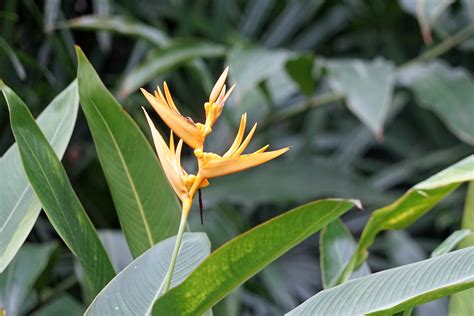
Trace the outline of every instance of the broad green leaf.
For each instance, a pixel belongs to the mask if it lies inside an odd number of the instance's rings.
[[[135,258],[160,241],[176,233],[178,227],[180,215],[180,209],[175,193],[171,188],[162,170],[157,157],[145,137],[131,117],[127,114],[106,88],[81,50],[77,47],[79,92],[81,101],[81,106],[84,112],[95,143],[101,165],[108,183],[124,233],[132,253]]]
[[[451,296],[449,308],[449,316],[469,315],[474,309],[474,289],[469,289]],[[471,232],[474,231],[474,183],[472,180],[469,184],[467,192],[463,218],[462,224],[462,228],[470,230]],[[474,237],[471,233],[471,236],[466,237],[459,245],[462,248],[474,246]]]
[[[469,144],[474,145],[474,116],[473,112],[474,102],[474,80],[471,74],[466,70],[462,68],[453,68],[441,61],[436,61],[426,64],[413,66],[404,70],[401,74],[401,83],[413,90],[420,105],[429,109],[436,113],[451,131],[461,140]]]
[[[119,94],[121,97],[125,97],[142,87],[160,75],[180,65],[198,58],[209,58],[222,56],[225,52],[224,47],[219,45],[203,42],[176,42],[162,49],[153,51],[150,57],[133,69],[126,75],[120,87]]]
[[[355,250],[357,245],[351,233],[340,219],[337,219],[322,229],[320,237],[320,262],[323,286],[325,289],[337,285],[340,278],[344,271],[344,267],[349,261]],[[351,275],[351,278],[355,278],[367,275],[371,273],[370,269],[365,262],[358,271]]]
[[[330,222],[337,218],[359,202],[352,200],[328,199],[314,202],[301,206],[265,222],[242,234],[222,246],[214,252],[180,285],[174,288],[157,300],[153,308],[153,315],[200,315],[213,306],[237,287],[293,247],[319,230]]]
[[[73,316],[82,316],[84,312],[84,307],[74,298],[67,294],[63,294],[52,301],[46,304],[36,311],[30,315],[33,316],[60,316],[64,315]]]
[[[30,185],[22,165],[19,150],[14,143],[0,160],[0,179],[8,179],[8,181],[0,181],[0,273],[3,271],[23,244],[35,223],[41,209],[41,205]],[[77,115],[79,100],[76,81],[73,81],[64,91],[58,95],[38,117],[36,122],[59,157],[63,156],[73,130]]]
[[[468,288],[474,287],[474,247],[471,247],[426,260],[372,274],[320,292],[293,310],[285,315],[391,315],[435,299],[461,291]]]
[[[99,316],[108,315],[147,315],[150,313],[153,303],[160,294],[164,279],[167,272],[176,237],[171,237],[159,243],[147,251],[135,260],[114,278],[99,294],[94,300],[87,310],[85,315],[95,315]],[[185,233],[182,246],[181,246],[172,280],[172,288],[180,283],[210,254],[210,241],[205,233]]]
[[[395,83],[395,70],[394,66],[391,62],[380,59],[371,62],[355,59],[349,59],[347,60],[332,60],[327,63],[329,70],[329,83],[332,89],[345,95],[347,106],[377,137],[381,137],[383,133],[383,126],[391,105],[393,90]]]
[[[459,186],[463,182],[474,180],[474,155],[471,155],[455,164],[422,182],[416,185],[408,191],[401,197],[393,203],[373,212],[361,235],[356,252],[349,263],[346,267],[343,279],[347,278],[351,271],[361,263],[362,263],[367,255],[367,249],[373,242],[378,233],[384,230],[401,229],[407,227],[431,209],[435,205]]]
[[[62,239],[78,259],[84,269],[88,283],[92,293],[98,293],[114,275],[114,270],[102,244],[99,239],[92,223],[86,213],[72,187],[64,168],[45,137],[34,120],[26,105],[9,87],[3,85],[2,89],[9,108],[11,125],[19,150],[25,171],[32,187],[41,203],[43,208],[51,223]]]
[[[32,287],[45,268],[53,251],[56,247],[55,244],[48,243],[39,245],[27,243],[18,251],[18,253],[4,272],[0,274],[0,310],[4,309],[6,315],[11,316],[19,315],[20,310]]]
[[[434,249],[430,257],[434,257],[445,254],[449,252],[455,248],[459,243],[467,237],[470,236],[474,235],[474,234],[471,230],[467,229],[463,229],[454,232],[438,246]]]
[[[285,64],[288,59],[293,57],[294,54],[286,50],[271,50],[255,47],[245,47],[237,46],[230,51],[228,55],[227,60],[230,70],[230,76],[233,82],[238,84],[238,89],[235,90],[234,94],[237,94],[241,98],[254,89],[262,81],[269,79],[277,74],[285,71]]]
[[[168,44],[168,40],[167,35],[158,29],[141,23],[124,16],[103,16],[93,15],[87,16],[88,15],[69,20],[65,25],[60,25],[76,29],[107,31],[117,33],[124,35],[142,38],[157,46],[162,46]]]

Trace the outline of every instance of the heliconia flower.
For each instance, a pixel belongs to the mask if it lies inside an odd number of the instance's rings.
[[[189,174],[185,171],[180,162],[183,140],[180,139],[175,149],[173,134],[171,130],[169,148],[168,146],[156,128],[146,111],[143,109],[151,131],[157,153],[165,174],[172,187],[180,199],[180,200],[184,201],[192,198],[193,193],[190,195],[190,190],[194,183],[196,178],[196,175]],[[203,187],[207,185],[207,181],[200,183],[199,187]]]
[[[141,91],[151,105],[164,122],[168,125],[168,127],[176,133],[178,137],[182,139],[187,144],[194,149],[198,148],[202,148],[204,140],[204,134],[200,125],[195,123],[189,118],[182,115],[177,108],[172,98],[167,85],[165,81],[164,86],[165,97],[158,86],[154,96],[142,88]]]
[[[204,179],[209,179],[241,171],[246,169],[251,168],[269,161],[281,155],[290,149],[289,147],[267,152],[269,146],[267,145],[250,154],[241,154],[248,145],[255,131],[257,123],[256,123],[243,141],[242,140],[244,135],[246,123],[246,114],[243,114],[241,120],[239,129],[236,137],[233,143],[227,152],[221,156],[217,154],[204,152],[202,149],[195,150],[195,154],[198,159],[199,169],[199,175]]]

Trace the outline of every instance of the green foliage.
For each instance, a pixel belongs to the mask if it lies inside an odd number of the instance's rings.
[[[81,99],[81,104],[89,124],[104,173],[107,179],[117,210],[123,230],[133,255],[137,257],[158,242],[172,235],[178,228],[180,210],[177,200],[160,167],[156,155],[138,127],[107,90],[81,50],[77,47],[79,92]]]
[[[393,314],[423,303],[470,288],[474,286],[474,266],[472,262],[474,255],[474,246],[466,249],[457,251],[430,259],[392,269],[387,270],[354,280],[334,288],[322,291],[317,294],[295,309],[286,315],[359,315],[363,314],[374,315],[382,315]]]
[[[0,274],[0,309],[4,310],[6,315],[13,316],[20,315],[23,306],[31,289],[45,268],[56,246],[55,244],[50,244],[36,245],[26,243],[19,251],[6,270]]]
[[[92,293],[98,293],[114,275],[114,270],[102,244],[99,239],[93,225],[82,206],[69,181],[66,173],[61,163],[42,132],[34,120],[26,105],[9,87],[3,85],[2,90],[6,99],[10,113],[11,124],[26,174],[30,183],[49,219],[65,243],[77,257],[85,271],[87,281]]]
[[[171,255],[176,237],[172,237],[160,242],[140,256],[114,278],[101,292],[94,300],[86,311],[85,315],[126,315],[135,314],[144,315],[150,312],[154,302],[161,294],[163,283],[169,264]],[[176,269],[171,282],[173,287],[181,283],[210,253],[210,243],[205,233],[185,233],[183,243],[177,260]]]
[[[50,245],[61,236],[72,249],[59,246],[46,267],[48,250],[28,284],[11,277],[11,285],[21,289],[21,303],[10,290],[1,299],[23,306],[15,313],[37,315],[82,314],[101,289],[89,311],[99,309],[101,314],[115,314],[103,293],[130,313],[151,309],[167,260],[172,249],[157,251],[177,231],[179,207],[150,145],[138,127],[147,127],[141,109],[146,101],[137,90],[141,87],[151,90],[166,79],[181,113],[203,123],[203,106],[216,79],[226,65],[230,68],[228,84],[237,85],[204,149],[220,154],[231,144],[242,112],[259,125],[252,145],[292,146],[285,156],[265,166],[213,181],[203,191],[204,223],[202,227],[195,209],[189,216],[191,231],[205,231],[214,246],[225,245],[209,255],[208,245],[192,255],[204,262],[189,277],[158,301],[155,308],[189,308],[202,312],[221,300],[213,309],[214,315],[282,315],[309,297],[316,295],[299,308],[318,302],[316,309],[328,307],[327,314],[338,314],[338,307],[351,311],[435,315],[448,313],[447,299],[421,304],[468,286],[460,274],[469,272],[457,260],[468,260],[453,247],[472,247],[472,183],[469,189],[461,224],[464,189],[460,184],[473,180],[473,92],[474,7],[471,0],[451,1],[319,1],[303,0],[235,1],[74,1],[7,1],[0,2],[0,77],[23,97],[35,117],[56,97],[37,120],[39,130],[26,110],[17,113],[14,124],[9,125],[7,108],[0,99],[0,272],[0,281],[14,266],[31,264],[21,254],[26,248]],[[308,217],[302,225],[282,224],[277,235],[264,239],[254,232],[281,218],[271,218],[286,209],[327,197],[361,199],[365,210],[326,220]],[[449,314],[468,314],[472,307],[472,288],[452,295]],[[286,236],[287,231],[298,237],[311,233],[300,228],[322,229],[319,244],[312,238],[273,261],[301,241]],[[141,273],[133,270],[132,253],[136,263],[150,255],[160,272]],[[408,287],[392,283],[427,279],[431,270],[438,287],[435,291],[427,282]],[[93,269],[88,249],[95,249],[106,273]],[[120,280],[141,278],[140,297]],[[253,250],[234,266],[233,255],[243,253],[241,240]],[[53,192],[48,183],[61,193],[59,206],[44,198]],[[185,148],[182,163],[192,172],[192,152]],[[101,244],[70,183],[99,231]],[[14,137],[34,130],[20,145],[21,158]],[[390,289],[381,284],[369,289],[366,282],[382,281],[389,277]],[[84,114],[76,119],[78,93]],[[119,275],[105,286],[114,275],[104,248]],[[83,273],[73,263],[77,260],[88,266]],[[8,306],[0,302],[0,315],[8,314]],[[50,167],[40,179],[38,165]],[[74,54],[74,43],[85,51]],[[61,224],[72,222],[69,233]],[[145,292],[145,284],[152,284],[153,291]],[[271,239],[272,247],[258,247]],[[358,297],[366,287],[370,296]],[[425,275],[414,272],[413,267],[425,271]],[[439,255],[423,262],[432,253]],[[470,248],[460,252],[472,255]],[[87,282],[95,284],[92,293]]]
[[[235,288],[290,249],[319,230],[325,225],[337,218],[354,206],[358,201],[336,200],[322,200],[301,206],[257,226],[227,243],[209,256],[183,283],[164,295],[156,302],[153,308],[153,315],[160,315],[174,313],[181,315],[194,315],[203,313],[231,292]]]
[[[22,167],[20,155],[17,145],[13,144],[0,160],[0,178],[9,180],[0,182],[0,236],[0,273],[4,270],[26,239],[38,217],[41,208],[40,203],[30,185]],[[38,125],[58,156],[62,157],[71,136],[76,119],[79,100],[76,81],[74,81],[46,107],[43,113],[38,116],[37,121]]]

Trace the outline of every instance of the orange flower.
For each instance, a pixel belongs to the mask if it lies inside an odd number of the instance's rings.
[[[212,153],[203,152],[203,149],[196,149],[195,154],[198,159],[199,167],[198,178],[199,176],[205,179],[209,179],[241,171],[262,164],[279,156],[289,150],[288,147],[273,151],[266,152],[269,146],[269,144],[250,154],[240,155],[246,148],[248,146],[255,131],[257,123],[256,123],[243,141],[242,140],[244,135],[246,123],[246,114],[243,114],[241,120],[239,130],[233,143],[227,152],[222,156]]]

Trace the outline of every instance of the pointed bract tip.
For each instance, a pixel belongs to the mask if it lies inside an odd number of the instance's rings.
[[[209,100],[210,103],[214,103],[217,99],[220,94],[227,77],[228,73],[228,67],[226,67],[223,72],[218,79],[212,90],[210,95]]]

